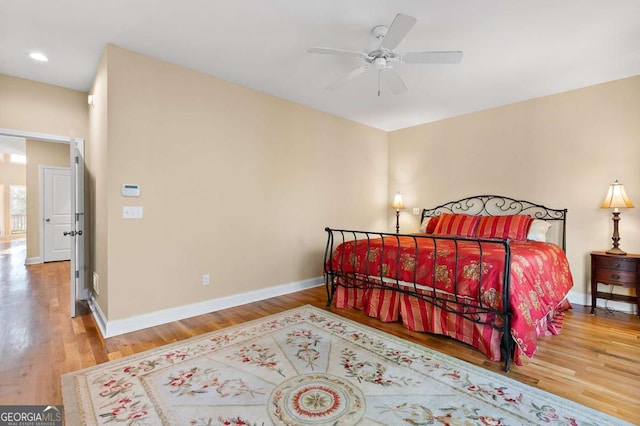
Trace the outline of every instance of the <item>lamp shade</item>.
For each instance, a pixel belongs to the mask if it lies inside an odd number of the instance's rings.
[[[397,210],[405,208],[402,196],[399,191],[394,197],[392,204],[392,207]]]
[[[616,209],[621,208],[633,208],[635,207],[631,201],[627,196],[625,191],[623,185],[616,180],[613,184],[610,185],[608,192],[604,201],[600,207],[603,208],[612,208]]]

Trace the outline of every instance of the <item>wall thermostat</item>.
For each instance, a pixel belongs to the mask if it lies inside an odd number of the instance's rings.
[[[139,197],[140,195],[140,186],[137,184],[123,184],[121,190],[122,196],[129,197]]]

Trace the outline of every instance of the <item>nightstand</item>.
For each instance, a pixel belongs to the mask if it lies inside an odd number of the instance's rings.
[[[601,251],[595,251],[591,253],[591,294],[592,300],[591,311],[592,315],[596,306],[596,299],[599,298],[637,304],[638,309],[638,315],[640,315],[640,255],[636,254],[618,255],[611,255]],[[597,291],[597,287],[598,283],[610,285],[635,288],[636,293],[635,297],[631,296],[607,293]]]

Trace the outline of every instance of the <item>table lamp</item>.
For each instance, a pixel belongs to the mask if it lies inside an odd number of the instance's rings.
[[[605,252],[608,254],[619,255],[627,255],[624,251],[619,248],[619,240],[620,240],[618,228],[618,223],[620,219],[620,208],[634,208],[634,206],[627,196],[625,191],[623,185],[616,180],[609,188],[605,199],[599,208],[613,208],[613,234],[612,238],[613,242],[613,247]]]
[[[405,208],[401,193],[399,191],[394,197],[392,204],[392,208],[396,209],[396,233],[399,233],[399,213],[400,209],[404,209]]]

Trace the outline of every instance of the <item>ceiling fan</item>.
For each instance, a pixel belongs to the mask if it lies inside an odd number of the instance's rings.
[[[366,63],[330,84],[326,89],[333,90],[339,88],[349,81],[364,73],[368,68],[373,68],[378,73],[378,96],[380,96],[380,82],[382,78],[389,86],[393,94],[400,94],[408,89],[398,73],[394,69],[392,64],[400,63],[411,64],[423,64],[427,63],[440,64],[453,64],[458,63],[462,60],[463,52],[459,51],[434,51],[402,53],[394,51],[418,20],[413,17],[398,13],[389,27],[382,25],[375,26],[370,32],[378,39],[364,52],[322,47],[313,47],[308,50],[309,53],[326,54],[361,58]]]

